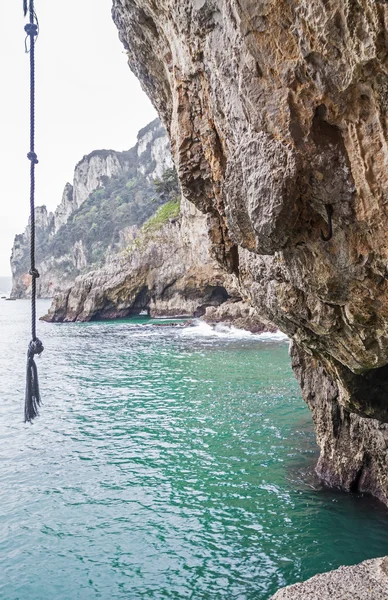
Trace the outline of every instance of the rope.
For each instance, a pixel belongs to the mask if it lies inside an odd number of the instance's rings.
[[[29,23],[26,24],[24,29],[26,33],[26,52],[28,52],[27,45],[27,40],[29,37],[30,44],[29,48],[30,62],[30,150],[27,155],[30,162],[30,253],[31,297],[31,332],[32,338],[29,344],[27,354],[27,366],[24,421],[31,423],[34,418],[39,414],[38,408],[41,404],[37,368],[35,363],[34,356],[42,353],[44,348],[42,342],[36,337],[36,279],[40,276],[35,265],[35,167],[38,163],[37,155],[35,152],[35,45],[39,30],[36,15],[34,9],[34,0],[29,0],[29,5],[27,8],[27,0],[23,0],[23,7],[25,16],[29,11]]]

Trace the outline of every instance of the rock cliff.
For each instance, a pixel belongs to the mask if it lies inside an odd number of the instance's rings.
[[[11,294],[11,298],[20,298],[25,297],[26,293],[30,293],[31,280],[28,263],[29,257],[30,231],[30,221],[24,232],[15,236],[14,242],[11,253],[12,289]],[[46,206],[39,206],[35,208],[35,215],[36,237],[38,249],[41,240],[52,236],[55,229],[55,222],[53,213],[48,212]]]
[[[224,320],[260,332],[264,327],[255,310],[244,302],[235,276],[224,271],[211,255],[207,227],[208,218],[185,199],[180,200],[180,191],[172,159],[169,140],[158,119],[139,131],[137,145],[127,152],[96,151],[84,157],[75,167],[73,184],[66,184],[61,202],[53,215],[44,206],[36,209],[36,229],[39,278],[37,288],[39,297],[55,297],[46,320],[55,322],[123,317],[145,311],[153,316],[201,316],[212,321]],[[23,234],[16,236],[11,259],[13,275],[12,297],[24,297],[29,294],[31,278],[28,273],[29,249],[29,227]]]
[[[318,471],[327,482],[352,491],[369,491],[388,502],[388,440],[386,426],[388,419],[388,280],[387,205],[388,115],[387,40],[388,4],[380,0],[164,0],[113,0],[113,16],[132,68],[157,109],[169,133],[184,196],[208,216],[208,229],[212,252],[224,269],[237,275],[241,289],[264,318],[275,323],[295,341],[294,367],[306,400],[312,410],[321,453]]]
[[[180,207],[170,203],[162,207],[139,231],[125,250],[117,254],[102,268],[77,278],[73,286],[55,297],[46,320],[53,321],[86,321],[98,319],[123,317],[145,311],[152,316],[204,316],[207,310],[217,307],[229,300],[227,306],[240,305],[241,301],[233,276],[226,274],[210,255],[205,216],[183,199]],[[257,315],[246,314],[250,324],[257,323]],[[230,317],[233,307],[225,313]],[[250,311],[243,305],[246,312]]]
[[[111,150],[97,150],[87,155],[76,165],[72,184],[66,183],[61,201],[54,214],[48,212],[45,206],[36,208],[36,240],[37,266],[41,276],[37,281],[38,297],[51,297],[67,288],[79,274],[101,265],[110,254],[125,245],[126,227],[141,225],[155,210],[153,180],[160,177],[173,166],[168,137],[157,119],[140,131],[136,146],[127,152],[118,152]],[[27,297],[30,293],[29,256],[29,226],[24,233],[16,236],[11,257],[11,266],[13,278],[12,298]]]

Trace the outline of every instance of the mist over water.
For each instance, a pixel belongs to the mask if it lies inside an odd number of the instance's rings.
[[[2,295],[3,296],[9,296],[12,286],[12,278],[10,277],[0,276],[0,299]]]
[[[27,301],[0,302],[0,479],[0,598],[5,600],[181,598],[266,600],[281,586],[310,577],[316,573],[388,553],[388,511],[371,499],[324,490],[314,476],[313,467],[317,454],[310,416],[289,366],[287,338],[278,334],[257,336],[220,326],[214,329],[204,323],[188,329],[156,327],[141,318],[125,321],[62,325],[39,324],[39,334],[46,348],[38,366],[44,403],[41,416],[31,427],[22,423],[26,349],[29,341],[29,306]],[[41,300],[38,311],[43,315],[49,304]]]

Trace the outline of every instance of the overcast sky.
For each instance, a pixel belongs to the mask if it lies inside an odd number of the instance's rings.
[[[34,0],[40,24],[40,33],[36,48],[36,120],[36,150],[39,160],[37,168],[37,205],[45,204],[52,211],[60,202],[65,182],[71,181],[75,164],[86,154],[95,149],[108,148],[118,150],[128,149],[135,144],[137,131],[157,116],[154,109],[127,65],[126,56],[110,14],[112,0]],[[24,49],[24,20],[21,0],[0,0],[0,78],[1,84],[0,109],[0,275],[10,275],[9,260],[14,235],[23,231],[28,221],[29,205],[29,162],[26,157],[29,141],[29,58]]]

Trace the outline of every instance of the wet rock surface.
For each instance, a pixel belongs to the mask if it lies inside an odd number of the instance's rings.
[[[291,348],[291,359],[293,368],[302,390],[303,397],[311,411],[320,453],[316,471],[320,478],[329,486],[341,488],[349,492],[366,492],[372,494],[388,505],[388,425],[376,419],[362,417],[345,409],[339,401],[340,394],[338,385],[330,376],[323,363],[306,353],[294,343]]]

